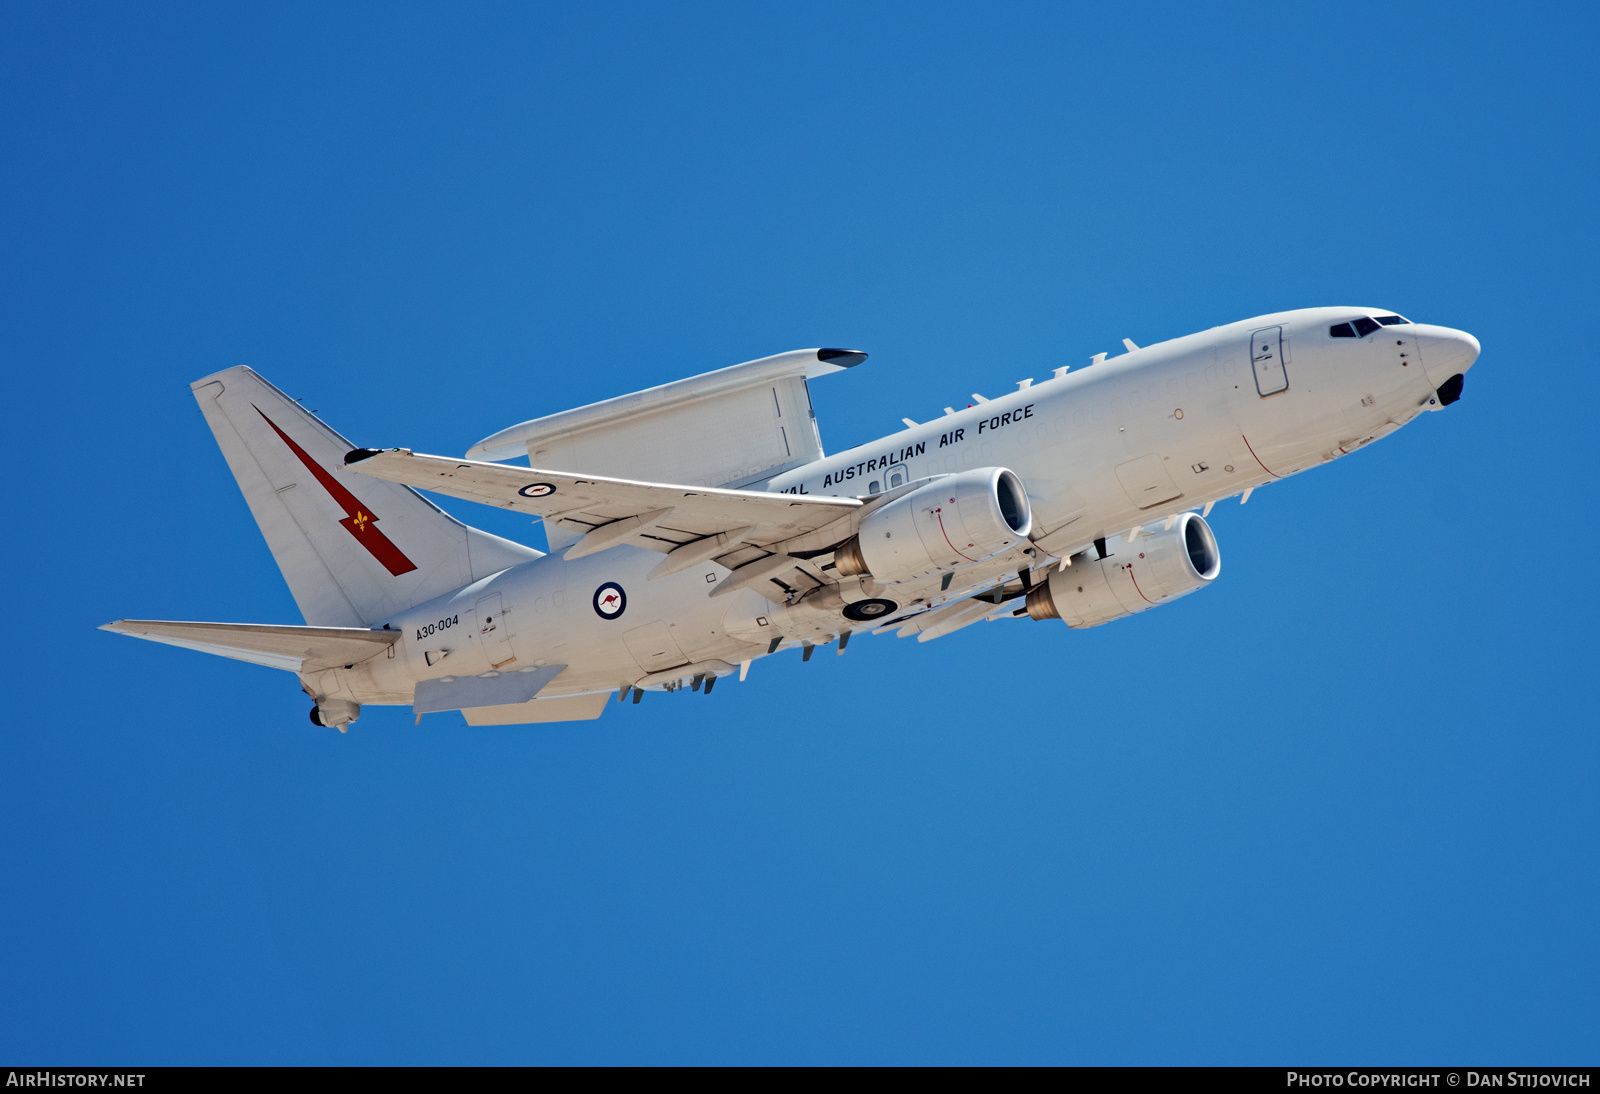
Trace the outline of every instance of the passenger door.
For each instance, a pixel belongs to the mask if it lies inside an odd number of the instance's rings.
[[[1284,358],[1284,348],[1281,325],[1257,330],[1251,335],[1250,355],[1257,391],[1262,398],[1286,391],[1289,385]]]

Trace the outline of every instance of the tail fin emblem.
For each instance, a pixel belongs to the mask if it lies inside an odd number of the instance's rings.
[[[395,577],[417,569],[416,565],[376,527],[378,518],[365,509],[361,502],[319,464],[256,406],[257,411],[344,511],[347,516],[338,522],[356,538],[361,545]]]

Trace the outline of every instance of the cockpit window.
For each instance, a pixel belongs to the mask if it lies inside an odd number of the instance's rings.
[[[1379,324],[1370,318],[1362,316],[1353,321],[1353,325],[1358,335],[1364,337],[1379,329]]]
[[[1401,316],[1392,314],[1390,315],[1383,315],[1376,317],[1377,323],[1387,326],[1392,325],[1409,324],[1410,321]]]
[[[1356,337],[1355,331],[1350,323],[1347,322],[1331,326],[1329,332],[1331,337],[1336,337],[1352,338]]]

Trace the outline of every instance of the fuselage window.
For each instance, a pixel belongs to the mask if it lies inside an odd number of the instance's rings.
[[[1410,321],[1401,316],[1392,314],[1375,317],[1378,323],[1386,326],[1391,325],[1409,324]]]
[[[1359,336],[1363,337],[1379,329],[1379,324],[1370,318],[1366,317],[1362,317],[1353,321],[1354,327]]]
[[[869,485],[869,493],[873,495],[880,493],[880,481],[872,481]]]
[[[1356,334],[1351,324],[1347,322],[1331,326],[1329,332],[1331,337],[1355,338]]]

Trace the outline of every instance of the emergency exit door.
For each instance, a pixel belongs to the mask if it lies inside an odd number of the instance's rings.
[[[1280,393],[1289,387],[1284,360],[1284,349],[1281,325],[1255,331],[1251,337],[1251,360],[1258,394],[1263,397]]]

